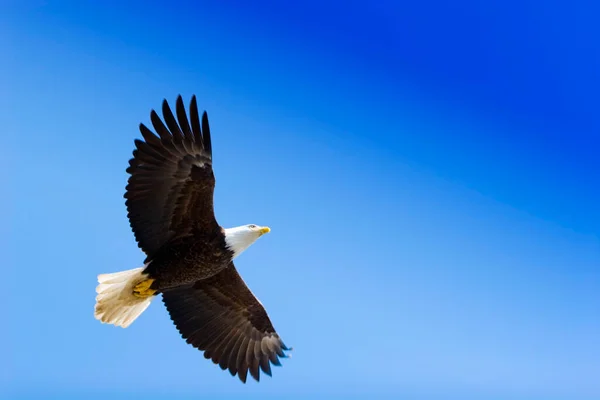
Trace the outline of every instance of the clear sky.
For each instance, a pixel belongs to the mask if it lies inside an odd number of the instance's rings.
[[[0,12],[2,159],[2,269],[0,352],[0,398],[129,398],[162,399],[235,398],[343,398],[583,400],[600,398],[600,118],[600,58],[598,8],[593,2],[516,1],[394,2],[238,2],[46,1],[4,1]],[[140,122],[148,123],[150,110],[182,93],[187,102],[194,93],[211,120],[217,186],[215,196],[217,218],[224,227],[253,223],[273,228],[236,262],[246,282],[263,303],[286,344],[294,347],[293,356],[269,378],[243,385],[182,341],[158,300],[127,330],[104,325],[92,318],[97,274],[139,267],[143,259],[130,231],[123,199],[127,165]]]

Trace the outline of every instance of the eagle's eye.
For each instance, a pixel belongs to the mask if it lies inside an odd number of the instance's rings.
[[[252,224],[248,225],[248,227],[252,229],[253,229],[257,227],[256,225]]]

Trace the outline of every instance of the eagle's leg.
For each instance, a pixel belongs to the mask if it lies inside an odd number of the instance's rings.
[[[145,280],[144,280],[139,283],[133,288],[133,292],[134,296],[141,298],[144,298],[152,296],[156,293],[156,290],[152,289],[151,286],[154,282],[154,279],[150,278]]]

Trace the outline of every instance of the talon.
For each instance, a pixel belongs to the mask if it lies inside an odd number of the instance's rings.
[[[139,283],[134,287],[134,291],[142,292],[150,288],[150,287],[154,281],[154,279],[147,279]]]
[[[156,290],[150,288],[154,281],[154,279],[147,279],[137,284],[133,289],[133,295],[140,298],[150,297],[156,293]]]

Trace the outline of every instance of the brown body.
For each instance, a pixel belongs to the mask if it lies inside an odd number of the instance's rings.
[[[192,283],[212,277],[230,265],[234,253],[226,248],[224,231],[220,227],[212,232],[194,232],[195,234],[182,238],[173,240],[159,250],[153,257],[144,272],[149,274],[149,278],[154,279],[151,288],[157,292],[162,292],[167,289]]]

